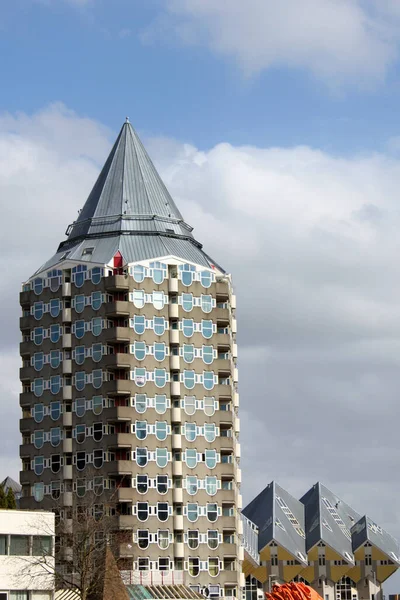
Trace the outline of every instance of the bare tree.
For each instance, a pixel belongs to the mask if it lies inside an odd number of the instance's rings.
[[[100,494],[92,490],[80,498],[73,494],[72,507],[61,506],[59,499],[55,498],[51,510],[56,514],[56,538],[54,552],[50,554],[47,547],[36,558],[30,557],[26,570],[32,567],[32,561],[55,579],[56,589],[68,589],[75,590],[82,600],[102,600],[104,589],[114,590],[115,600],[129,598],[122,582],[118,566],[120,545],[131,540],[132,533],[118,531],[118,516],[114,493],[105,490]],[[40,521],[40,512],[37,517]]]

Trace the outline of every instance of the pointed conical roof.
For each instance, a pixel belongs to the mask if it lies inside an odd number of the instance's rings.
[[[202,245],[192,236],[192,227],[186,223],[158,173],[132,125],[126,120],[92,190],[81,211],[77,220],[69,226],[66,233],[67,239],[61,243],[56,254],[40,268],[38,272],[45,270],[65,259],[86,261],[107,264],[118,250],[126,261],[130,263],[165,256],[173,256],[208,267],[217,265],[202,249]],[[90,247],[90,252],[83,251]]]

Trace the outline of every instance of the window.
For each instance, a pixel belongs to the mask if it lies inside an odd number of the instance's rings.
[[[192,283],[195,270],[195,267],[191,265],[187,264],[183,265],[182,264],[179,268],[180,276],[182,283],[186,286],[190,286]]]
[[[161,441],[163,441],[167,438],[168,432],[168,426],[167,421],[157,421],[155,424],[155,434],[157,439]]]
[[[183,344],[183,358],[186,363],[192,363],[194,359],[194,345],[189,345],[185,344],[184,346]]]
[[[83,450],[82,452],[77,452],[76,455],[76,466],[77,470],[81,471],[85,469],[86,463],[86,454]]]
[[[57,395],[60,391],[61,387],[61,383],[62,383],[60,374],[55,376],[51,376],[50,379],[50,390],[53,395]]]
[[[58,299],[51,299],[49,305],[50,315],[54,318],[58,317],[59,314],[61,309],[61,301]]]
[[[42,343],[44,335],[43,328],[44,327],[38,327],[34,329],[34,334],[33,338],[35,345],[39,345]]]
[[[194,331],[194,323],[193,319],[183,319],[182,322],[182,330],[185,337],[190,337],[193,335]]]
[[[35,379],[33,383],[33,392],[36,397],[40,397],[43,393],[44,387],[44,382],[43,378],[37,378],[39,379]]]
[[[98,336],[101,334],[102,328],[102,321],[101,317],[96,317],[91,320],[92,329],[92,334],[97,337]]]
[[[61,336],[61,326],[58,324],[54,324],[50,326],[50,338],[51,342],[56,343],[58,342]]]
[[[92,360],[95,362],[100,362],[101,358],[102,360],[103,352],[103,347],[101,343],[97,343],[99,344],[93,344],[92,347]]]
[[[165,359],[166,353],[166,348],[165,343],[154,343],[154,356],[157,361],[161,361]]]
[[[100,291],[96,291],[91,293],[91,305],[93,310],[97,310],[101,307],[102,301],[102,295]]]
[[[165,301],[164,300],[164,293],[160,291],[154,291],[152,295],[153,303],[154,308],[157,310],[161,310],[164,306]]]
[[[75,373],[75,387],[77,391],[81,391],[85,388],[86,382],[86,374],[84,371],[80,371]]]
[[[99,267],[94,267],[91,271],[91,279],[92,283],[96,285],[100,283],[102,275],[102,269]]]
[[[134,330],[138,335],[142,335],[144,333],[145,329],[145,317],[140,315],[135,315],[133,318],[133,326]]]
[[[145,275],[145,268],[141,265],[135,265],[133,268],[133,277],[136,282],[139,283],[143,282]]]
[[[43,421],[44,415],[44,405],[42,404],[35,404],[33,410],[33,416],[36,423],[40,423]]]
[[[59,350],[52,350],[50,353],[50,366],[54,369],[58,368],[61,362],[62,358],[62,352]]]
[[[42,456],[37,456],[35,457],[34,458],[34,471],[36,475],[40,475],[43,473],[44,469],[44,457]]]
[[[156,479],[156,486],[158,493],[163,494],[167,493],[168,489],[168,479],[167,475],[158,475]]]
[[[188,530],[187,535],[187,543],[189,547],[189,548],[194,550],[198,548],[199,544],[199,531],[195,530]]]
[[[197,426],[195,423],[191,423],[187,422],[186,424],[185,422],[185,438],[190,442],[196,441],[195,440],[197,436]]]
[[[194,414],[196,410],[196,398],[193,396],[185,396],[184,401],[184,409],[186,414],[190,416]]]
[[[169,507],[167,502],[158,502],[157,505],[157,515],[159,520],[164,522],[168,519],[169,513]]]
[[[214,357],[214,350],[213,346],[204,346],[203,344],[202,349],[202,354],[203,362],[208,365],[213,363]]]
[[[33,436],[33,443],[35,448],[38,449],[42,448],[44,444],[44,430],[35,430]]]
[[[138,520],[142,521],[142,522],[147,520],[149,516],[149,510],[148,503],[146,502],[138,502],[137,505],[137,516]]]
[[[167,465],[168,461],[168,453],[166,448],[157,448],[156,451],[156,463],[158,467],[163,468]]]
[[[205,463],[208,468],[211,469],[215,468],[217,461],[217,455],[216,450],[212,449],[208,449],[210,450],[205,450]]]
[[[212,281],[213,277],[210,271],[202,271],[200,274],[200,280],[203,287],[208,288],[211,286]]]
[[[163,335],[166,329],[166,320],[162,317],[154,317],[154,332],[159,336]]]
[[[102,440],[103,434],[103,424],[100,422],[93,424],[93,438],[95,442],[98,442]]]
[[[51,536],[33,536],[32,545],[32,556],[41,556],[50,555],[52,550],[52,540]]]
[[[211,504],[207,504],[207,517],[209,521],[214,522],[217,520],[218,516],[218,509],[217,504],[213,503]]]
[[[147,398],[145,394],[136,394],[135,397],[134,404],[135,408],[138,413],[143,413],[146,411],[147,407]]]
[[[75,402],[75,410],[76,414],[78,417],[82,417],[85,415],[86,409],[86,402],[85,398],[77,398]]]
[[[134,375],[133,379],[134,377],[135,384],[139,387],[141,387],[145,385],[146,381],[146,369],[144,368],[140,368],[136,367],[133,373]]]
[[[207,494],[211,496],[215,495],[217,492],[217,477],[213,476],[206,476],[205,481],[205,485]]]
[[[55,447],[59,445],[61,441],[61,431],[60,427],[55,427],[57,428],[52,428],[50,431],[50,442],[53,447]]]
[[[166,395],[156,395],[155,398],[155,409],[158,414],[163,414],[166,412],[167,408],[167,400]]]
[[[76,295],[74,299],[74,307],[76,312],[78,313],[82,313],[85,307],[85,296],[83,295]]]
[[[84,338],[83,337],[85,333],[85,322],[82,320],[80,320],[75,322],[75,337],[78,339]]]
[[[205,397],[204,400],[204,411],[207,416],[213,416],[215,412],[216,408],[216,402],[214,397]]]
[[[137,475],[136,480],[136,488],[138,492],[138,493],[145,494],[148,490],[148,476],[146,475]]]
[[[216,557],[210,557],[208,561],[209,568],[208,569],[210,576],[215,577],[219,574],[219,559]]]
[[[184,386],[188,389],[193,389],[195,385],[195,371],[190,370],[184,370],[183,375],[183,380]]]
[[[205,423],[204,428],[204,436],[207,441],[211,443],[215,440],[216,436],[216,428],[214,423]]]
[[[141,440],[144,440],[147,436],[147,421],[136,421],[135,424],[135,429],[136,437]]]
[[[212,371],[207,371],[203,372],[203,384],[205,389],[209,391],[213,389],[215,384],[214,377],[214,372]]]
[[[145,301],[145,294],[143,290],[134,290],[132,295],[133,303],[135,307],[140,309],[144,307]]]
[[[40,278],[36,278],[33,282],[33,290],[36,295],[40,295],[42,293],[43,289],[43,280]]]
[[[103,450],[99,449],[97,449],[93,451],[93,466],[98,469],[102,467],[104,462],[104,457]]]
[[[200,559],[196,557],[189,557],[188,564],[188,566],[189,574],[194,577],[199,575],[200,569]]]
[[[187,493],[190,495],[194,495],[197,493],[198,487],[198,481],[197,476],[187,476],[186,481],[186,485]]]
[[[33,359],[33,364],[34,368],[36,371],[40,371],[43,367],[44,361],[44,356],[43,352],[39,352],[41,353],[35,353]]]
[[[211,549],[215,549],[218,547],[219,543],[219,535],[217,530],[208,530],[207,535],[207,543],[209,548]]]
[[[166,275],[166,265],[162,263],[158,262],[152,262],[154,263],[150,263],[150,268],[152,268],[153,272],[153,280],[155,284],[160,284],[163,282]]]
[[[166,384],[167,380],[167,376],[166,369],[155,368],[157,369],[154,370],[154,375],[155,385],[160,388],[164,387]]]
[[[40,482],[34,484],[33,489],[33,495],[36,502],[40,502],[43,500],[44,496],[44,483]]]
[[[76,265],[78,266],[72,268],[72,281],[74,282],[75,286],[79,288],[83,286],[85,279],[87,269],[87,265]]]
[[[196,468],[197,464],[197,453],[196,449],[187,449],[185,453],[186,457],[186,463],[189,468]]]
[[[84,479],[77,479],[76,482],[76,490],[77,496],[81,498],[85,496],[86,490],[86,480]]]
[[[137,536],[138,544],[139,548],[144,549],[148,548],[149,544],[149,531],[147,530],[138,530],[137,532]]]
[[[138,570],[140,571],[149,570],[149,558],[147,557],[139,557],[138,560]]]
[[[50,416],[53,421],[55,421],[60,418],[61,412],[61,405],[60,401],[55,401],[50,403]]]
[[[212,296],[210,295],[202,295],[201,298],[201,307],[204,313],[211,313],[213,304],[212,300]]]
[[[193,294],[189,293],[183,293],[182,296],[182,306],[185,311],[190,312],[193,308]]]
[[[92,384],[95,389],[99,389],[102,385],[103,379],[103,373],[101,369],[96,369],[98,370],[93,370],[92,375]]]
[[[198,505],[195,503],[188,503],[187,506],[187,517],[190,522],[196,522],[198,518]]]
[[[76,364],[81,365],[84,363],[85,357],[85,347],[83,346],[76,346],[74,351],[74,355]]]
[[[10,535],[10,543],[9,554],[15,556],[29,556],[29,536],[23,535]]]
[[[148,461],[147,452],[147,448],[137,448],[136,451],[136,461],[138,465],[138,466],[143,467],[147,465],[147,459]]]
[[[157,538],[158,542],[158,546],[162,549],[167,549],[169,546],[170,540],[169,531],[167,530],[158,530]]]
[[[36,320],[40,320],[42,318],[43,314],[43,302],[35,302],[33,308],[33,315]]]
[[[52,455],[50,458],[50,464],[51,470],[53,473],[57,473],[60,471],[61,467],[61,459],[60,455]]]
[[[103,407],[103,400],[102,396],[95,396],[92,398],[92,402],[93,412],[95,415],[99,415],[102,413]]]
[[[170,562],[169,558],[163,557],[162,557],[158,559],[158,569],[161,571],[165,571],[169,570],[170,566]]]
[[[137,341],[132,345],[132,352],[134,355],[136,359],[140,361],[144,359],[146,355],[146,346],[145,342]]]
[[[204,338],[209,339],[212,337],[213,333],[213,324],[211,320],[202,320],[202,334]]]
[[[7,554],[7,535],[0,534],[0,556],[8,555]]]

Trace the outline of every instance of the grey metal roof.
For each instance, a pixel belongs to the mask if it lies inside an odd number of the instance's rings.
[[[202,245],[194,238],[191,226],[186,223],[161,179],[137,134],[130,123],[126,120],[100,174],[76,221],[66,229],[67,239],[61,243],[55,255],[43,265],[37,272],[48,269],[65,259],[72,260],[86,260],[92,263],[108,264],[118,249],[127,263],[170,255],[207,267],[214,265],[223,270],[202,249]],[[85,247],[93,247],[93,253],[82,258],[82,252]]]
[[[0,484],[3,488],[6,493],[7,493],[9,488],[11,488],[14,493],[20,493],[22,489],[22,486],[10,477],[8,475]]]
[[[386,554],[388,558],[398,565],[400,564],[399,547],[396,540],[380,526],[367,516],[365,515],[351,528],[353,549],[354,552],[368,541],[374,546]]]
[[[305,505],[305,513],[307,552],[321,540],[343,557],[346,561],[353,562],[354,560],[352,542],[350,528],[359,520],[361,515],[343,501],[322,484],[318,482],[301,498],[301,502]]]
[[[258,540],[258,547],[259,551],[269,544],[274,541],[293,555],[301,563],[307,565],[305,530],[304,507],[302,503],[273,481],[242,511],[245,516],[258,526],[259,530]]]

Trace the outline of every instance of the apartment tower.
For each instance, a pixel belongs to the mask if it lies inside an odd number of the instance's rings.
[[[116,529],[127,532],[127,541],[120,549],[124,569],[141,577],[143,581],[170,580],[184,583],[213,596],[239,596],[243,583],[241,573],[241,484],[237,379],[236,302],[230,275],[207,255],[178,210],[128,119],[124,124],[106,162],[76,221],[69,228],[57,251],[24,285],[21,294],[21,409],[22,509],[49,509],[56,501],[66,524],[89,490],[96,498],[96,511],[114,501]]]

